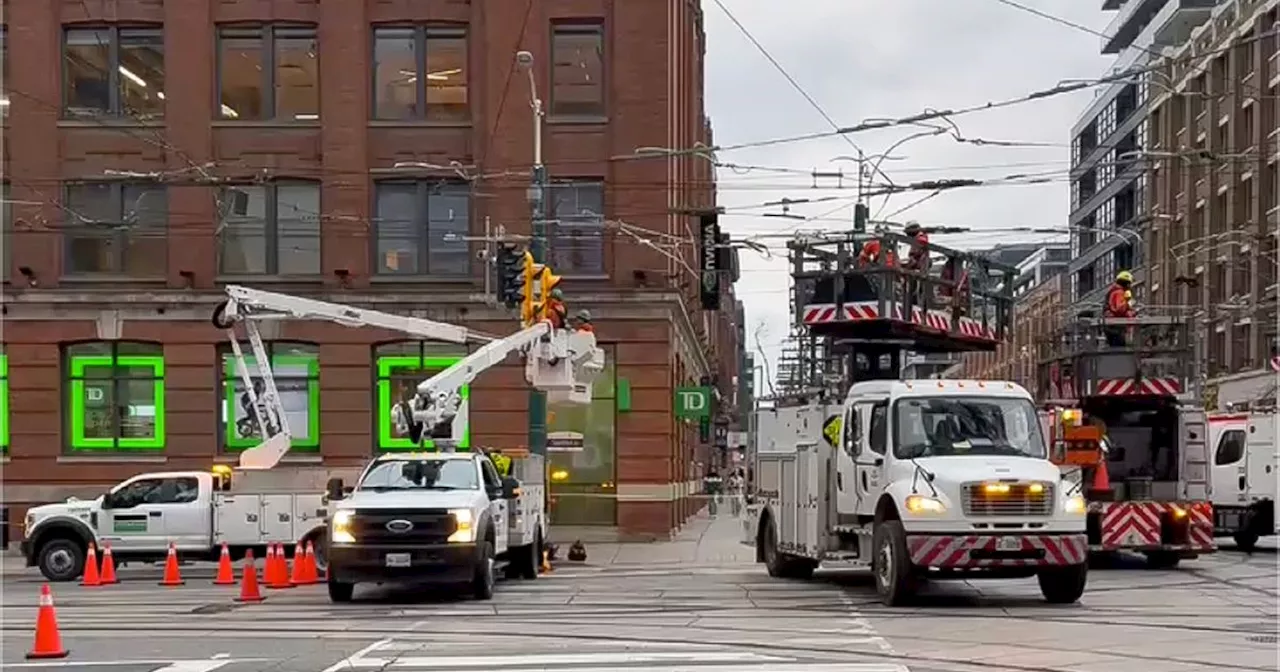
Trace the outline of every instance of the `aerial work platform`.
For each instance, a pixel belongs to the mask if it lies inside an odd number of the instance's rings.
[[[917,353],[991,351],[1011,335],[1015,268],[976,255],[931,244],[922,247],[935,260],[927,270],[906,267],[907,251],[922,245],[902,234],[879,232],[873,234],[852,232],[788,242],[796,299],[796,321],[816,335],[857,342],[897,341]],[[860,257],[866,243],[875,241],[883,251],[901,251],[891,256],[884,252],[871,259]]]
[[[1038,397],[1053,402],[1067,402],[1089,397],[1147,396],[1156,397],[1177,397],[1188,394],[1193,389],[1195,364],[1191,339],[1192,323],[1186,316],[1170,313],[1146,312],[1137,318],[1104,318],[1086,315],[1069,319],[1059,331],[1040,343],[1040,368]]]

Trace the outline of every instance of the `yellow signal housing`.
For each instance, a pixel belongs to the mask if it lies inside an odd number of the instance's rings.
[[[562,277],[553,273],[549,266],[544,265],[537,271],[539,294],[534,312],[538,321],[550,319],[549,308],[551,293],[562,281]]]
[[[537,265],[531,253],[527,251],[523,255],[524,292],[521,307],[521,317],[522,325],[527,327],[535,322],[536,315],[534,291]]]

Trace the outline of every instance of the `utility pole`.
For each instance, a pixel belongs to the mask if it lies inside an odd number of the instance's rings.
[[[546,263],[547,179],[547,174],[542,155],[544,110],[542,101],[538,95],[534,67],[534,58],[531,52],[521,51],[516,54],[517,65],[526,71],[530,88],[530,100],[533,116],[533,160],[531,184],[527,193],[531,207],[531,236],[529,250],[535,263],[541,264]],[[529,389],[527,436],[530,453],[545,456],[547,448],[547,405],[545,393],[532,387]],[[538,288],[530,287],[526,291],[535,292]]]

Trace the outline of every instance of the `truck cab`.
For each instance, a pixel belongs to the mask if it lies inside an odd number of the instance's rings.
[[[1213,456],[1211,493],[1216,535],[1232,537],[1240,550],[1249,551],[1254,549],[1260,537],[1278,534],[1275,516],[1280,448],[1280,416],[1275,413],[1229,413],[1209,416],[1209,438]]]
[[[328,545],[330,599],[335,602],[349,602],[358,583],[425,582],[462,585],[465,592],[481,600],[492,599],[498,569],[505,566],[514,574],[529,579],[537,578],[546,531],[540,484],[527,494],[517,478],[503,475],[491,457],[483,453],[433,452],[382,455],[370,462],[349,495],[338,478],[329,484],[328,498],[333,508]],[[527,456],[520,459],[540,473],[541,458]]]

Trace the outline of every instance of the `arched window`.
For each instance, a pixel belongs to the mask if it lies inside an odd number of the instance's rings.
[[[165,408],[164,379],[165,367],[162,346],[158,344],[120,341],[69,344],[64,347],[64,371],[68,381],[66,409],[69,448],[74,452],[141,452],[162,451],[165,444]]]
[[[418,384],[463,359],[468,353],[460,346],[430,342],[406,341],[374,346],[375,376],[375,414],[377,419],[375,445],[377,451],[389,452],[418,450],[417,446],[407,437],[398,434],[390,417],[390,411],[394,403],[411,398]],[[455,422],[466,423],[466,428],[458,444],[458,450],[469,450],[471,433],[469,423],[469,387],[464,387],[461,392],[463,403]],[[430,449],[435,445],[428,439],[423,446]]]
[[[320,439],[319,424],[319,351],[315,345],[287,342],[268,342],[266,346],[274,380],[292,437],[291,452],[318,452]],[[261,430],[251,408],[251,403],[230,346],[220,348],[221,393],[219,418],[221,443],[224,450],[235,452],[256,446],[262,441]],[[240,343],[249,374],[254,380],[255,392],[262,390],[256,360],[248,343]]]

